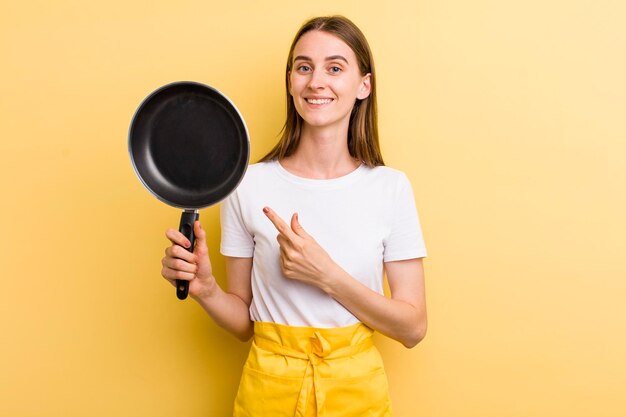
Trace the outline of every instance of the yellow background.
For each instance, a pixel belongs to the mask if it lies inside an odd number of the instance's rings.
[[[365,32],[374,51],[379,75],[381,132],[386,163],[405,171],[412,181],[429,250],[426,266],[430,329],[425,341],[412,351],[380,336],[376,339],[386,361],[397,416],[452,417],[614,417],[626,415],[626,237],[626,3],[617,0],[335,1],[299,2],[265,1],[3,1],[0,19],[0,183],[2,191],[0,261],[0,416],[227,416],[248,347],[214,325],[192,301],[180,302],[159,274],[166,227],[177,226],[180,212],[159,202],[143,188],[132,170],[127,151],[127,131],[133,112],[145,95],[162,84],[177,80],[197,80],[218,88],[238,104],[251,133],[252,159],[257,160],[275,141],[284,117],[283,69],[291,37],[306,17],[337,12],[352,18]],[[211,234],[210,251],[218,253],[219,223],[217,206],[200,211],[202,221]],[[223,277],[224,263],[215,255],[216,272]]]

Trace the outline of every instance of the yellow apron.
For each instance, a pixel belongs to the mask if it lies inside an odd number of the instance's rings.
[[[310,416],[327,417],[387,417],[392,416],[386,376],[380,355],[372,341],[372,330],[361,323],[339,328],[323,328],[295,327],[263,322],[254,322],[255,334],[248,358],[244,367],[240,384],[234,407],[234,417],[306,417]]]

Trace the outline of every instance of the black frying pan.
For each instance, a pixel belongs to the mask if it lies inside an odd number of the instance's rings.
[[[189,250],[193,251],[194,242],[193,223],[199,218],[198,209],[215,204],[223,199],[235,189],[243,177],[249,160],[249,137],[244,120],[233,103],[216,89],[200,83],[186,81],[172,83],[159,88],[146,97],[134,114],[129,131],[129,153],[135,172],[146,188],[160,200],[172,206],[183,209],[179,230],[192,242]],[[187,298],[189,281],[177,280],[177,295],[180,300]]]

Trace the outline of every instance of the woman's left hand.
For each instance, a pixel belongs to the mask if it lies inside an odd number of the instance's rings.
[[[291,224],[289,225],[269,207],[265,207],[263,211],[279,232],[277,238],[280,248],[280,261],[283,274],[288,278],[304,282],[318,287],[323,290],[328,280],[338,266],[321,246],[303,229],[298,220],[298,214],[294,213],[291,219]]]

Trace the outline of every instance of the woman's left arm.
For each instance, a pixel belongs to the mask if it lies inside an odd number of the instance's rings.
[[[423,263],[421,258],[389,262],[384,264],[391,294],[390,299],[372,290],[359,282],[338,266],[337,270],[330,279],[325,291],[334,298],[365,324],[381,333],[398,341],[408,348],[412,348],[426,336],[427,323]]]
[[[324,291],[340,303],[362,322],[377,331],[400,342],[410,349],[425,337],[427,324],[425,300],[423,262],[418,258],[384,263],[391,294],[391,298],[387,298],[364,285],[351,276],[329,257],[327,252],[300,225],[296,214],[292,217],[290,226],[286,223],[271,209],[265,207],[264,212],[278,230],[277,240],[280,246],[280,260],[283,273],[287,278],[294,279],[316,286]]]

